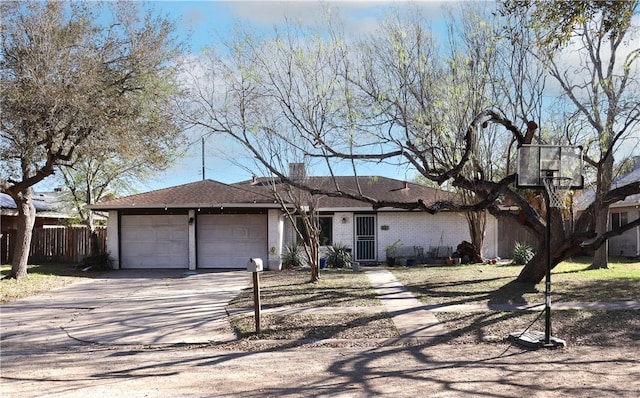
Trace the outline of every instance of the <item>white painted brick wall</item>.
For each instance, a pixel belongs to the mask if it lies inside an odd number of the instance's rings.
[[[267,217],[268,217],[268,248],[270,252],[273,247],[276,250],[278,250],[278,224],[280,215],[282,214],[280,210],[274,209],[269,209]]]
[[[385,248],[400,239],[403,246],[423,246],[426,255],[430,247],[445,246],[455,247],[463,240],[470,240],[466,219],[461,213],[440,213],[433,215],[425,213],[409,212],[385,212],[378,215],[378,258],[381,262],[386,256]],[[387,230],[381,229],[386,225],[390,228]]]
[[[114,210],[110,210],[108,215],[107,226],[108,236],[106,248],[107,251],[114,260],[114,269],[120,269],[119,249],[118,246],[120,240],[118,234],[119,229],[118,222],[118,211]]]
[[[343,244],[353,249],[354,247],[354,233],[353,214],[346,212],[339,212],[334,214],[333,221],[333,243],[339,243]],[[341,222],[345,218],[345,223]]]
[[[385,248],[400,239],[404,246],[422,246],[426,255],[430,247],[443,246],[448,246],[455,250],[458,244],[464,240],[471,241],[466,218],[460,213],[440,213],[433,215],[421,212],[399,212],[383,212],[377,214],[377,251],[378,261],[384,261],[386,257]],[[341,243],[354,248],[354,217],[352,213],[346,212],[337,212],[333,217],[333,243]],[[497,220],[489,215],[482,254],[487,258],[493,258],[497,250]],[[295,241],[295,234],[289,222],[285,220],[285,246]],[[388,226],[389,230],[383,230],[381,226]],[[344,217],[346,222],[342,223]]]

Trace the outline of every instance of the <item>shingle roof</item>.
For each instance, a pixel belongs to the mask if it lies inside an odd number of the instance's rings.
[[[312,188],[328,191],[336,191],[336,186],[343,192],[355,195],[362,195],[386,202],[403,202],[408,203],[420,200],[427,204],[442,200],[453,200],[453,195],[449,192],[412,183],[384,177],[372,176],[351,176],[317,177],[310,176],[304,178],[304,184]],[[322,208],[371,208],[370,203],[344,197],[321,196],[318,200],[318,205]],[[272,180],[265,178],[244,181],[233,184],[235,186],[261,186],[268,191],[273,184]]]
[[[640,181],[640,161],[637,160],[633,170],[615,179],[612,183],[612,189],[615,188],[620,187],[633,182]],[[593,187],[580,192],[574,199],[576,208],[580,210],[586,209],[595,199],[595,190]],[[617,202],[611,205],[612,208],[631,206],[640,204],[640,194],[635,194],[627,197],[622,201]]]
[[[50,217],[63,218],[69,217],[66,205],[62,198],[62,193],[58,192],[34,192],[32,199],[36,211],[39,216],[46,214],[50,216]],[[17,207],[15,201],[8,194],[0,193],[0,209],[17,210]]]
[[[191,208],[201,206],[207,206],[237,204],[255,204],[274,205],[274,198],[260,189],[253,189],[249,187],[238,187],[211,180],[203,180],[196,182],[142,193],[102,202],[89,206],[89,208],[103,210],[125,208],[158,208],[162,207],[179,208]]]
[[[187,208],[211,206],[238,206],[245,205],[254,207],[279,207],[271,192],[271,179],[260,178],[231,184],[226,184],[211,180],[206,180],[129,196],[95,204],[89,208],[102,210],[128,208]],[[358,184],[362,194],[382,201],[414,202],[420,199],[428,204],[440,200],[452,199],[451,193],[436,189],[384,177],[350,177],[335,177],[335,181],[343,192],[358,193]],[[371,208],[370,204],[356,200],[342,197],[320,197],[319,206],[323,208]],[[329,177],[306,177],[305,183],[315,188],[330,190],[335,190],[334,179]]]

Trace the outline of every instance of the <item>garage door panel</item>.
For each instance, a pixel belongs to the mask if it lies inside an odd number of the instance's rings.
[[[167,241],[173,238],[173,236],[172,232],[169,228],[165,227],[160,227],[156,229],[156,239],[161,240]]]
[[[121,245],[122,255],[121,264],[122,268],[188,268],[188,215],[123,215],[121,219],[121,232],[122,236]]]
[[[239,257],[234,255],[224,255],[220,255],[212,256],[206,256],[199,259],[199,268],[208,268],[231,269],[244,268],[250,256],[243,257]]]
[[[263,214],[253,214],[249,215],[202,215],[198,217],[198,268],[244,268],[250,257],[261,257],[266,260],[267,256],[267,217]]]
[[[248,239],[250,238],[250,234],[248,228],[241,228],[237,227],[232,229],[233,232],[232,237],[236,239]]]

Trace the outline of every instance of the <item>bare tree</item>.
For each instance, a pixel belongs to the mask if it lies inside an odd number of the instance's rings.
[[[592,241],[597,243],[592,268],[606,268],[608,255],[604,239],[609,228],[609,192],[611,192],[616,154],[634,129],[638,126],[640,115],[640,106],[637,99],[640,94],[640,68],[638,64],[640,48],[631,46],[627,43],[638,31],[638,26],[631,23],[638,5],[638,1],[616,2],[595,2],[581,1],[573,2],[551,1],[528,4],[505,3],[503,7],[509,16],[518,15],[524,18],[523,24],[536,34],[536,40],[531,47],[532,51],[543,63],[558,86],[567,108],[567,118],[573,119],[573,123],[581,125],[581,129],[569,134],[586,147],[585,161],[595,171],[595,203],[588,209],[590,218],[582,220],[575,226],[585,231],[595,228],[596,237]]]
[[[449,128],[459,139],[463,138],[469,121],[488,107],[505,110],[514,108],[507,98],[522,98],[522,92],[502,83],[507,79],[501,66],[505,56],[515,59],[523,56],[524,51],[517,51],[511,46],[505,46],[500,37],[501,23],[486,5],[455,4],[449,11],[448,22],[448,52],[444,85],[446,104],[446,111],[441,114]],[[487,174],[481,178],[492,180],[505,173],[511,156],[495,148],[503,148],[507,146],[509,137],[505,137],[498,129],[488,128],[481,134],[475,134],[474,150],[467,164],[461,172],[471,181],[479,174]],[[472,244],[481,251],[483,246],[487,217],[487,209],[469,211],[465,213],[468,224]],[[467,205],[475,204],[479,199],[473,189],[458,188],[461,203]],[[523,76],[516,80],[516,84],[523,84]]]
[[[317,197],[299,189],[306,181],[288,175],[290,164],[298,163],[308,167],[323,163],[330,171],[333,167],[328,156],[323,158],[312,156],[322,137],[330,136],[339,127],[334,124],[344,111],[335,101],[344,88],[335,69],[341,61],[341,53],[333,52],[337,47],[330,45],[302,28],[292,26],[292,30],[277,33],[273,40],[261,42],[246,32],[238,36],[237,41],[227,44],[232,57],[226,61],[212,53],[202,74],[195,74],[191,102],[184,111],[192,123],[210,132],[227,134],[243,144],[268,176],[274,177],[270,188],[305,244],[305,249],[311,265],[311,281],[319,279],[318,255],[319,245],[319,232],[314,210]],[[296,216],[303,221],[303,229],[297,229]],[[292,205],[295,212],[289,212]]]
[[[484,30],[485,38],[470,37],[465,51],[453,51],[448,56],[418,11],[407,16],[391,13],[376,32],[365,38],[347,38],[335,24],[321,31],[288,28],[269,39],[258,39],[246,34],[230,45],[232,58],[219,57],[206,69],[213,83],[194,91],[194,104],[201,112],[193,122],[212,132],[226,134],[243,144],[250,154],[274,176],[288,185],[318,195],[345,197],[370,203],[374,208],[394,207],[435,213],[444,210],[462,211],[487,211],[497,216],[519,217],[500,209],[499,200],[521,207],[524,224],[544,242],[545,224],[543,216],[524,194],[513,187],[516,177],[512,162],[515,157],[515,146],[536,142],[552,142],[555,126],[538,127],[547,111],[541,97],[545,86],[543,68],[527,49],[531,36],[525,28],[515,40],[493,29]],[[473,192],[470,203],[387,202],[356,192],[343,191],[337,182],[319,187],[291,179],[283,169],[282,154],[295,154],[288,158],[307,159],[327,168],[330,180],[336,163],[350,164],[355,175],[362,162],[388,162],[409,167],[433,183],[450,185]],[[553,223],[552,266],[588,247],[597,247],[608,237],[640,224],[635,221],[618,230],[597,233],[588,221],[593,210],[591,206],[576,223],[576,232],[565,231],[561,223]],[[524,267],[517,280],[538,283],[545,275],[544,252],[540,251],[533,262]],[[640,191],[640,182],[604,193],[609,204]],[[558,211],[552,217],[562,217]],[[482,51],[481,43],[488,43]]]
[[[54,173],[56,167],[70,165],[95,142],[90,137],[116,140],[111,145],[126,145],[127,141],[141,139],[159,126],[158,121],[167,117],[167,99],[172,94],[169,82],[173,81],[175,71],[172,62],[178,53],[171,37],[174,27],[168,20],[147,14],[141,20],[138,6],[132,4],[116,3],[110,4],[113,21],[107,24],[99,18],[98,3],[35,2],[2,2],[2,9],[1,103],[0,156],[1,170],[0,189],[15,200],[18,210],[18,239],[13,258],[11,277],[19,278],[26,275],[28,255],[35,215],[32,199],[33,186]]]
[[[310,268],[310,282],[320,281],[319,253],[320,247],[320,228],[317,211],[319,198],[314,197],[305,191],[296,189],[289,185],[275,179],[269,179],[269,186],[272,193],[281,205],[281,208],[299,240],[303,242],[303,246]],[[294,167],[302,164],[298,162]]]

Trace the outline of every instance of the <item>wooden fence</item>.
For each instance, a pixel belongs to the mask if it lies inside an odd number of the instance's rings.
[[[536,249],[539,243],[539,239],[526,228],[515,220],[505,217],[498,218],[498,256],[502,258],[513,258],[513,251],[515,243],[517,242],[526,244]]]
[[[512,258],[514,246],[516,242],[527,244],[537,251],[539,245],[545,237],[538,237],[514,219],[505,217],[498,218],[498,256],[502,258]],[[564,231],[573,231],[573,220],[564,219]]]
[[[91,234],[89,229],[85,227],[59,227],[55,228],[34,228],[29,255],[29,263],[46,261],[49,262],[69,262],[76,263],[81,261],[86,257],[90,255],[91,245]],[[3,234],[1,245],[1,260],[3,264],[11,262],[15,240],[16,230]],[[106,228],[97,226],[96,230],[98,237],[98,248],[100,252],[106,252]]]

